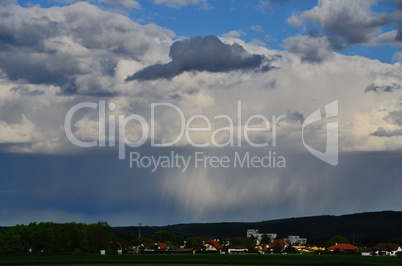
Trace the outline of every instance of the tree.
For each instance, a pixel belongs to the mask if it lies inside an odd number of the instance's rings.
[[[253,239],[249,238],[237,238],[235,237],[230,240],[230,245],[233,246],[241,246],[250,247],[254,247],[254,243]]]
[[[301,253],[293,247],[291,246],[287,246],[284,250],[284,252],[289,253]]]
[[[95,224],[91,224],[87,225],[88,245],[91,252],[97,252],[102,249],[106,250],[110,248],[110,245],[114,235],[112,230],[110,226],[105,222],[99,222]]]
[[[260,245],[264,245],[272,243],[271,242],[271,240],[266,233],[264,233],[261,240]]]
[[[125,247],[125,248],[133,243],[133,239],[132,235],[128,232],[124,232],[122,231],[118,233],[116,237],[116,241],[123,247]]]
[[[277,240],[275,245],[274,248],[274,253],[281,253],[283,249],[282,244],[281,246],[280,240]]]
[[[22,252],[23,251],[23,247],[19,233],[19,228],[13,227],[11,228],[5,229],[5,230],[2,235],[1,242],[1,246],[0,248],[3,253],[8,254],[17,254]]]
[[[327,245],[328,247],[334,245],[338,243],[338,244],[340,243],[349,244],[348,238],[347,240],[345,237],[341,236],[334,236],[334,237],[330,239],[327,243]]]
[[[391,246],[387,245],[385,245],[385,250],[388,252],[392,251],[395,249]]]
[[[169,241],[169,242],[174,243],[176,243],[176,237],[173,233],[160,230],[162,231],[157,231],[149,238],[153,239],[154,242],[161,242],[165,243]]]
[[[189,247],[194,249],[192,250],[198,250],[202,248],[203,244],[202,240],[198,237],[192,237],[189,242],[188,248]]]

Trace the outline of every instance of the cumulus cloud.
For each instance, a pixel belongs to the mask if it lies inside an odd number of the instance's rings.
[[[377,131],[370,133],[371,136],[384,137],[402,136],[402,129],[387,130],[382,127],[381,127],[377,129]]]
[[[368,42],[370,38],[379,33],[381,33],[381,27],[386,26],[391,24],[391,17],[387,14],[374,13],[370,8],[377,2],[373,0],[368,1],[364,0],[354,1],[340,0],[338,1],[320,1],[319,5],[310,10],[304,12],[299,16],[305,20],[310,20],[311,22],[319,24],[328,34],[338,37],[338,38],[333,39],[338,41],[340,45],[351,45]]]
[[[244,31],[240,30],[235,30],[231,31],[222,35],[223,37],[230,38],[237,38],[241,36],[247,34]]]
[[[0,5],[17,4],[17,0],[0,0]]]
[[[0,120],[0,143],[31,143],[37,140],[39,130],[35,124],[30,121],[22,114],[22,119],[18,122],[20,123],[8,124],[5,122]]]
[[[330,211],[353,212],[378,207],[399,208],[401,186],[399,181],[401,137],[374,137],[397,135],[401,126],[400,101],[401,67],[399,63],[389,64],[359,56],[347,56],[335,53],[331,36],[315,32],[287,39],[289,52],[273,50],[231,37],[197,37],[174,42],[170,31],[155,25],[139,25],[123,15],[105,11],[86,3],[78,3],[67,7],[44,9],[37,6],[28,8],[8,6],[2,9],[0,23],[0,137],[1,161],[13,161],[2,166],[4,188],[0,192],[0,212],[10,214],[2,219],[14,225],[16,215],[10,209],[26,214],[17,223],[30,222],[32,210],[49,211],[43,219],[56,220],[58,215],[72,219],[107,220],[113,217],[117,225],[141,217],[152,223],[157,220],[165,223],[193,221],[246,219],[258,220],[286,216],[321,214]],[[152,174],[148,169],[131,169],[127,160],[118,160],[118,151],[112,147],[93,148],[74,148],[66,137],[63,124],[67,112],[74,104],[85,102],[99,103],[99,96],[109,96],[108,103],[116,104],[116,110],[105,115],[140,115],[150,122],[150,103],[164,102],[173,103],[181,109],[187,118],[201,113],[209,118],[213,130],[228,126],[226,119],[213,119],[218,114],[228,115],[234,121],[235,139],[249,117],[258,113],[271,120],[272,116],[286,115],[277,126],[277,147],[272,147],[272,132],[250,132],[250,139],[259,143],[268,142],[268,148],[254,149],[245,143],[244,134],[240,135],[241,147],[207,148],[208,155],[232,155],[234,150],[265,156],[271,148],[287,158],[287,169],[190,168],[185,174],[171,169]],[[339,99],[339,115],[335,118],[339,123],[339,164],[335,169],[308,153],[303,145],[301,136],[303,119],[335,99]],[[99,138],[99,109],[85,108],[75,114],[72,120],[73,134],[84,142]],[[177,113],[161,110],[155,116],[156,143],[165,143],[176,138],[181,125]],[[147,146],[125,150],[148,155],[168,155],[171,150],[194,156],[195,149],[184,138],[168,150]],[[323,120],[306,129],[305,136],[325,148],[327,119]],[[133,121],[127,127],[127,137],[134,141],[142,134],[137,122]],[[191,136],[195,142],[210,144],[211,131],[201,135],[193,132]],[[9,154],[4,152],[45,152],[50,154],[30,156],[23,154]],[[218,143],[226,143],[228,136],[225,132],[216,135]],[[390,195],[381,202],[370,196],[377,193]],[[388,182],[375,183],[379,175],[387,176]],[[253,119],[252,127],[264,125],[260,119]],[[241,119],[237,120],[239,100],[242,106]],[[128,76],[136,78],[135,82],[124,82]],[[205,126],[199,121],[193,121],[192,126]],[[351,185],[346,190],[340,186],[346,182]],[[317,62],[321,64],[306,64],[302,61]],[[273,67],[276,71],[259,71]],[[18,195],[14,191],[23,191],[23,197]],[[373,91],[381,94],[362,92],[369,87],[368,92]],[[21,161],[28,162],[22,167],[18,167]],[[151,69],[160,71],[153,76]],[[369,182],[361,182],[361,175]]]
[[[370,92],[372,91],[377,93],[388,92],[392,92],[396,90],[400,90],[402,88],[401,85],[394,83],[393,83],[389,85],[378,85],[374,83],[373,83],[366,87],[365,92]]]
[[[132,0],[99,0],[99,2],[104,3],[118,9],[119,10],[125,11],[126,10],[136,9],[140,8],[140,4],[136,1]]]
[[[306,36],[298,35],[294,37],[290,37],[284,40],[285,46],[286,49],[293,53],[300,55],[302,60],[309,62],[318,63],[322,62],[329,57],[332,53],[331,44],[326,36]]]
[[[397,110],[395,111],[391,111],[385,118],[384,116],[384,120],[388,122],[389,123],[394,124],[400,126],[402,126],[402,110]]]
[[[395,30],[382,33],[382,29],[386,26],[393,26],[395,22],[392,13],[376,13],[371,9],[376,2],[375,0],[362,0],[354,1],[340,0],[338,1],[328,0],[326,1],[320,1],[313,9],[305,11],[298,15],[293,14],[286,20],[291,26],[298,27],[304,25],[311,28],[315,28],[315,31],[320,30],[322,35],[327,37],[329,44],[328,48],[332,50],[344,50],[358,44],[374,45],[395,44],[399,40],[400,32]]]
[[[176,41],[171,45],[169,55],[172,61],[166,64],[157,64],[149,66],[128,77],[127,80],[150,80],[162,78],[170,79],[186,71],[226,72],[236,70],[259,69],[264,60],[264,56],[255,54],[250,54],[241,46],[237,44],[229,45],[223,43],[217,36],[210,35],[205,37],[194,37],[189,39]]]
[[[282,5],[290,1],[291,0],[260,0],[259,7],[260,8],[263,10],[271,10],[275,7],[274,6],[279,4]]]
[[[154,0],[155,4],[157,4],[162,5],[160,4],[166,5],[172,7],[180,7],[193,4],[203,3],[205,6],[205,4],[209,5],[208,4],[206,0]]]
[[[95,6],[80,2],[67,7],[43,9],[37,7],[25,8],[18,6],[7,6],[2,10],[0,24],[0,68],[11,81],[38,84],[53,84],[59,86],[68,92],[74,92],[84,94],[113,93],[113,89],[107,81],[114,78],[114,70],[119,60],[126,58],[130,58],[134,60],[146,60],[146,54],[152,50],[149,60],[153,60],[156,51],[163,49],[163,43],[171,43],[170,32],[154,25],[141,26],[124,16],[104,11]],[[92,78],[83,78],[89,74]],[[96,78],[98,80],[97,84],[93,83]]]

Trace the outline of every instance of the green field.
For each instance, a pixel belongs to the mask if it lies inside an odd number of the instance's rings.
[[[233,254],[198,254],[194,255],[188,254],[183,255],[171,254],[149,254],[145,255],[122,255],[118,256],[114,255],[105,256],[95,255],[46,255],[12,256],[0,256],[0,265],[33,265],[56,264],[224,264],[285,265],[402,265],[402,257],[367,257],[347,255],[314,255],[310,256],[300,255],[279,255]]]

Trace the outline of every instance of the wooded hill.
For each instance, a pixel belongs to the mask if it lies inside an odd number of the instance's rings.
[[[398,240],[402,240],[402,212],[392,211],[383,211],[379,212],[370,212],[336,216],[329,215],[295,218],[282,219],[258,222],[247,222],[203,223],[181,224],[162,226],[145,226],[141,227],[142,236],[148,236],[159,230],[167,231],[179,236],[215,236],[220,238],[231,237],[245,237],[247,228],[256,228],[262,233],[276,233],[279,237],[283,238],[289,235],[299,235],[300,237],[307,238],[309,243],[313,243],[322,240],[327,240],[335,236],[340,235],[345,237],[352,241],[354,232],[355,239],[364,242],[370,242]],[[116,235],[120,232],[127,232],[134,236],[138,236],[138,226],[127,227],[112,227]]]

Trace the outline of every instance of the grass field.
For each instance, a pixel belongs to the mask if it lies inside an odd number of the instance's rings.
[[[114,255],[105,256],[95,255],[39,255],[17,256],[0,256],[0,265],[34,265],[57,264],[227,264],[280,265],[402,265],[402,257],[368,257],[345,255],[316,255],[312,256],[296,255],[279,255],[233,254],[198,254],[194,255],[186,254],[181,255],[171,254],[149,254],[145,255],[122,255],[118,256]]]

